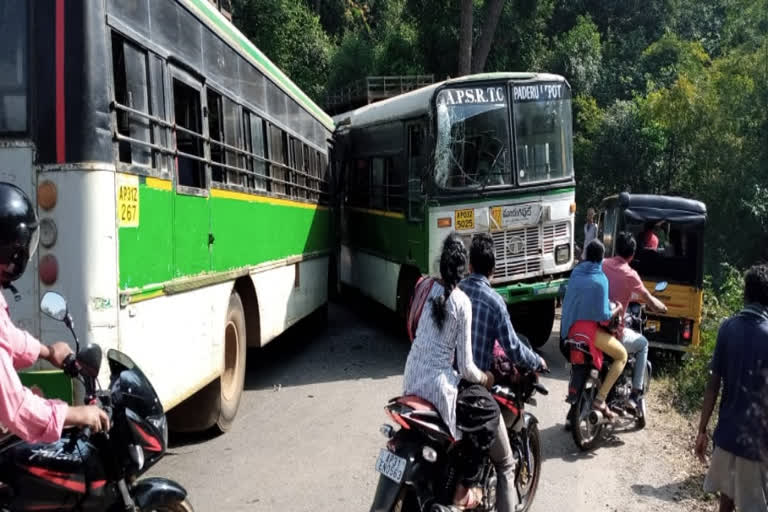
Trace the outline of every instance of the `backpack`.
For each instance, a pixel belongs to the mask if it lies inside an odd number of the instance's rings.
[[[432,288],[435,283],[435,279],[428,276],[422,276],[417,282],[414,288],[414,292],[409,305],[406,321],[406,326],[409,338],[412,343],[414,340],[420,317],[425,304],[430,294]]]

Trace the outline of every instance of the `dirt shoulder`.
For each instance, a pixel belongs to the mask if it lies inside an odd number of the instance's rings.
[[[646,456],[660,457],[666,460],[671,471],[668,479],[670,483],[663,487],[654,489],[654,493],[660,498],[678,503],[683,511],[710,511],[714,505],[713,497],[703,493],[703,484],[707,468],[692,454],[698,425],[698,416],[686,416],[677,411],[672,404],[674,383],[667,376],[654,380],[649,396],[650,419],[647,428],[657,448],[648,452]]]

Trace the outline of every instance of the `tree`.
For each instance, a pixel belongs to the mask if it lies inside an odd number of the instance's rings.
[[[472,58],[472,73],[480,73],[485,69],[486,61],[492,45],[498,24],[504,5],[504,0],[488,0],[486,8],[486,16],[479,42]]]
[[[590,94],[594,86],[600,80],[602,64],[602,49],[600,35],[596,26],[588,16],[579,16],[575,25],[572,29],[560,36],[556,36],[554,42],[554,51],[550,62],[551,70],[564,75],[569,81],[575,93]]]
[[[279,67],[306,93],[317,101],[324,97],[330,57],[331,41],[320,24],[318,16],[313,13],[305,3],[292,0],[233,0],[232,5],[234,23],[259,49]],[[276,33],[282,36],[275,37]]]
[[[471,72],[473,37],[473,0],[461,0],[459,42],[458,59],[458,67],[457,72],[458,76],[464,76]]]

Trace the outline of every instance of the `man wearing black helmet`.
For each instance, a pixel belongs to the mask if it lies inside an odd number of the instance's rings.
[[[15,370],[29,366],[39,359],[46,360],[56,367],[62,367],[65,359],[72,351],[66,343],[59,342],[49,346],[43,345],[27,332],[18,328],[12,323],[4,296],[0,292],[0,424],[14,434],[29,442],[53,442],[60,438],[62,429],[67,426],[89,427],[95,432],[109,429],[109,420],[104,411],[95,406],[70,406],[58,400],[46,400],[22,385]],[[28,262],[34,254],[38,243],[38,220],[33,206],[22,190],[12,184],[0,182],[0,285],[16,293],[12,283],[22,275]]]

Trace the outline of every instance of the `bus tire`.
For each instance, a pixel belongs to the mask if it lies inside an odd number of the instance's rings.
[[[224,433],[230,430],[236,416],[241,399],[244,385],[246,361],[246,352],[247,344],[245,315],[241,297],[234,290],[230,296],[224,335],[224,366],[222,374],[219,378],[219,393],[218,416],[214,427],[220,432]]]
[[[547,300],[535,301],[508,307],[515,330],[525,334],[533,348],[538,349],[545,345],[550,338],[554,324],[555,316],[555,299]]]

